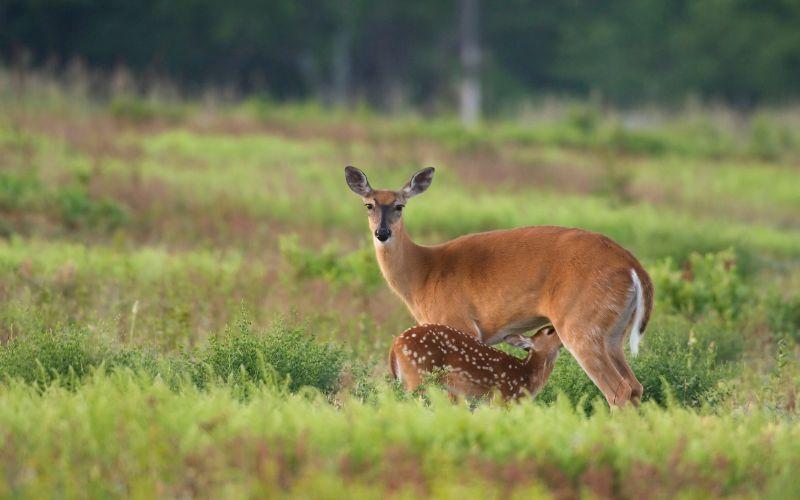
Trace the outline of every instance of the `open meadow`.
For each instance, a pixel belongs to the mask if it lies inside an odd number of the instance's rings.
[[[553,106],[521,118],[489,121],[469,131],[453,120],[412,115],[385,116],[255,100],[229,104],[120,96],[99,101],[87,98],[85,88],[33,80],[22,85],[6,71],[0,75],[0,487],[1,497],[150,497],[296,496],[322,498],[446,497],[718,497],[800,497],[800,115],[797,111],[766,110],[743,118],[723,110],[697,109],[640,120],[585,104]],[[386,285],[377,266],[362,204],[346,187],[342,168],[349,163],[364,169],[374,184],[397,189],[422,166],[438,167],[431,190],[410,202],[405,214],[408,231],[420,243],[435,243],[470,232],[541,224],[579,227],[604,233],[634,252],[654,279],[654,314],[632,366],[645,388],[642,407],[611,412],[597,389],[565,351],[542,394],[518,405],[452,403],[433,385],[422,395],[405,395],[388,377],[386,358],[393,337],[412,325],[412,318]]]

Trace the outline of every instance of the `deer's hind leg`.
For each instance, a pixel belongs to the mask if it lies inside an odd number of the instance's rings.
[[[634,405],[638,405],[643,394],[643,387],[636,377],[624,355],[624,341],[626,332],[630,329],[635,307],[635,299],[631,297],[630,303],[621,314],[617,322],[611,329],[606,337],[606,348],[608,353],[620,374],[625,378],[632,390],[631,395],[631,401]]]
[[[583,290],[557,304],[554,325],[562,342],[594,383],[603,393],[611,406],[622,406],[631,401],[635,403],[641,398],[642,386],[634,375],[623,354],[623,340],[635,313],[636,299],[628,270],[618,270],[589,281]]]
[[[621,340],[619,343],[611,344],[607,345],[608,354],[619,372],[625,379],[631,387],[631,402],[637,406],[641,400],[644,389],[639,381],[625,358],[625,353],[622,347],[623,344]],[[625,331],[623,328],[623,335]]]
[[[643,387],[636,377],[626,359],[621,346],[616,349],[612,349],[609,351],[609,355],[620,373],[628,383],[631,388],[631,393],[630,400],[633,404],[638,406],[641,400],[643,393]]]
[[[610,406],[623,406],[631,400],[633,389],[625,377],[619,370],[609,351],[606,339],[609,333],[609,326],[601,326],[609,321],[594,322],[579,318],[556,323],[556,330],[565,348],[570,352],[587,375],[603,394]]]

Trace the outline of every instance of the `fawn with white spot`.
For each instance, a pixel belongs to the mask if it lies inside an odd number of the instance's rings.
[[[516,346],[526,348],[529,352],[527,358],[522,360],[480,342],[472,336],[445,325],[427,324],[413,327],[395,338],[390,353],[390,369],[394,378],[400,380],[407,391],[413,391],[422,384],[424,375],[443,371],[441,382],[454,395],[474,397],[490,396],[494,390],[498,391],[505,400],[517,399],[528,393],[534,397],[543,386],[552,371],[562,343],[552,327],[546,327],[530,338],[521,338]]]

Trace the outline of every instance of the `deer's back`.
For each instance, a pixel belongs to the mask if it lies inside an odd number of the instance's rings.
[[[555,308],[552,302],[553,297],[568,303],[591,285],[603,286],[622,296],[628,293],[631,285],[630,272],[634,269],[648,292],[646,299],[648,314],[652,300],[652,286],[649,277],[635,257],[620,245],[602,234],[578,229],[553,226],[535,226],[470,234],[430,248],[433,263],[424,295],[417,303],[422,315],[434,318],[442,317],[441,308],[452,303],[454,309],[472,309],[468,312],[472,317],[490,322],[502,323],[508,311],[518,311],[520,315],[510,314],[509,321],[521,320],[521,316],[549,315]]]

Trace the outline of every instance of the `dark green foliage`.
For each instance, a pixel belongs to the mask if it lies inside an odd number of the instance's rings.
[[[294,278],[306,279],[313,278],[323,278],[334,285],[353,285],[368,291],[382,284],[383,280],[375,262],[372,249],[365,247],[352,252],[343,254],[337,244],[331,243],[320,249],[311,249],[301,246],[297,235],[281,237],[280,242],[281,254],[290,266]]]
[[[186,378],[202,389],[219,377],[241,388],[254,383],[286,384],[289,390],[296,391],[303,387],[313,387],[329,394],[337,388],[345,362],[345,354],[339,347],[319,343],[302,329],[278,325],[265,334],[253,333],[248,323],[243,323],[236,332],[229,330],[223,335],[212,338],[208,347],[182,354],[159,355],[152,350],[133,347],[112,347],[89,337],[87,333],[68,330],[39,333],[13,339],[0,349],[0,377],[7,379],[17,378],[44,387],[56,380],[68,386],[72,386],[101,366],[108,371],[127,369],[152,377],[159,376],[175,388]],[[354,375],[353,391],[358,397],[367,397],[372,390],[365,378],[365,368],[351,364],[350,369]]]
[[[724,319],[731,320],[738,318],[748,302],[752,302],[752,292],[745,284],[737,268],[735,254],[729,250],[724,252],[704,254],[693,253],[680,270],[675,267],[671,260],[667,260],[663,266],[653,269],[652,275],[657,293],[658,302],[673,310],[695,317],[711,312]]]
[[[733,252],[726,251],[713,254],[692,254],[682,270],[677,269],[669,258],[661,267],[655,266],[651,269],[656,291],[656,308],[659,313],[646,332],[640,354],[637,358],[629,358],[633,369],[644,388],[644,400],[652,400],[666,405],[670,393],[679,404],[696,407],[714,403],[718,396],[717,385],[732,369],[731,363],[741,360],[746,340],[743,328],[736,320],[753,312],[758,306],[757,299],[745,284],[737,269]],[[553,400],[557,392],[564,392],[574,403],[584,398],[588,409],[594,399],[603,397],[574,359],[565,353],[559,361],[541,398],[546,401]],[[768,316],[773,317],[782,324],[791,323],[792,308],[789,303],[774,299],[767,302]]]
[[[357,352],[350,352],[343,367],[340,379],[339,391],[346,391],[356,398],[362,401],[373,401],[377,393],[378,388],[375,380],[371,377],[375,368],[374,363],[368,363],[361,359]]]
[[[41,195],[43,188],[39,180],[34,174],[28,173],[22,174],[12,171],[0,171],[0,210],[17,210],[29,208],[35,201],[36,197]]]
[[[113,350],[109,350],[103,362],[104,366],[109,370],[122,369],[127,369],[153,377],[163,372],[157,351],[151,349],[131,347],[126,347]]]
[[[663,155],[676,150],[665,135],[654,131],[638,129],[630,129],[626,128],[620,124],[617,124],[612,127],[608,136],[607,143],[610,149],[622,152],[641,155],[643,154],[657,156]]]
[[[749,144],[749,148],[751,153],[765,160],[777,160],[792,150],[795,145],[795,140],[790,129],[787,127],[779,124],[775,124],[763,116],[759,116],[751,123],[751,132]]]
[[[114,98],[108,105],[109,113],[116,118],[138,123],[144,123],[159,120],[165,121],[171,123],[177,123],[184,119],[188,113],[187,109],[179,105],[143,99],[135,96],[120,96]]]
[[[112,231],[125,225],[129,220],[129,213],[125,206],[109,198],[91,196],[88,189],[90,175],[85,173],[75,173],[66,185],[50,186],[45,184],[34,170],[22,172],[10,170],[0,172],[0,211],[11,213],[23,218],[38,214],[42,214],[62,224],[68,229],[85,229],[107,231]],[[14,224],[9,224],[9,232],[14,232]],[[23,225],[17,229],[24,232],[27,228]]]
[[[800,293],[786,299],[777,294],[770,294],[766,301],[767,316],[770,328],[774,332],[778,335],[786,334],[800,344]]]
[[[82,332],[64,331],[59,333],[49,332],[41,332],[22,338],[11,339],[0,351],[0,376],[7,379],[18,378],[43,388],[58,379],[69,385],[89,374],[99,364],[103,357],[101,350],[91,345],[88,341],[87,335]]]
[[[644,387],[645,400],[653,400],[661,404],[666,404],[670,391],[676,402],[684,405],[697,407],[714,402],[717,383],[728,375],[729,371],[723,362],[718,359],[714,338],[700,338],[683,319],[675,322],[665,321],[663,325],[656,324],[646,333],[647,348],[643,347],[639,356],[633,359],[631,364],[634,371]]]
[[[687,406],[696,407],[714,403],[718,382],[728,375],[730,370],[717,354],[715,331],[711,328],[703,328],[702,333],[710,336],[703,337],[692,329],[691,323],[679,318],[674,318],[652,325],[645,334],[639,356],[635,358],[627,355],[633,369],[644,390],[643,401],[651,400],[663,405],[667,403],[671,394],[675,402]],[[563,393],[574,403],[583,402],[588,410],[597,398],[604,399],[600,392],[565,349],[561,355],[547,385],[539,397],[544,402],[552,402],[558,393]],[[741,354],[741,343],[736,347],[726,346],[726,358],[731,359]]]
[[[360,96],[387,108],[403,99],[435,110],[452,97],[452,82],[461,74],[458,62],[459,2],[396,2],[388,0],[339,2],[278,0],[267,2],[161,2],[149,0],[127,4],[123,2],[42,0],[35,2],[14,0],[0,3],[0,57],[19,57],[23,48],[30,51],[28,61],[42,65],[75,57],[110,71],[122,61],[140,74],[151,71],[168,75],[191,89],[210,84],[232,86],[247,92],[265,92],[279,98],[337,95],[338,100]],[[549,93],[593,95],[624,105],[657,101],[673,104],[693,95],[749,106],[757,102],[797,99],[800,86],[800,47],[796,28],[800,21],[800,6],[792,1],[700,0],[692,2],[650,0],[547,2],[483,0],[481,6],[480,26],[487,105],[495,109],[510,108],[522,98]],[[114,105],[113,113],[135,120],[148,120],[162,112],[129,100]],[[774,155],[776,142],[760,135],[752,144],[759,154]],[[625,147],[649,148],[658,146],[640,136]]]
[[[563,347],[554,369],[546,384],[536,398],[543,403],[551,403],[555,401],[559,393],[563,393],[575,405],[580,401],[585,401],[584,408],[589,410],[596,399],[604,400],[602,394],[591,381],[571,355]]]
[[[100,367],[108,371],[127,369],[153,377],[162,372],[160,364],[163,360],[152,350],[142,348],[123,346],[112,347],[105,343],[92,339],[88,332],[68,329],[61,329],[57,331],[42,331],[13,339],[0,349],[0,378],[7,380],[16,378],[43,388],[55,381],[70,388]],[[181,376],[181,374],[171,373],[170,375]]]
[[[126,211],[118,204],[108,199],[93,200],[82,186],[65,187],[58,191],[56,201],[60,209],[61,216],[64,223],[71,228],[85,227],[112,230],[125,224],[128,218]]]
[[[213,337],[208,348],[198,354],[199,364],[210,369],[213,374],[239,382],[276,382],[288,381],[288,387],[292,392],[306,386],[317,388],[323,392],[329,393],[336,389],[344,362],[344,353],[338,347],[318,343],[313,337],[300,328],[290,328],[280,324],[275,326],[269,333],[261,335],[254,334],[249,323],[244,321],[239,326],[238,331],[229,330],[222,336]],[[209,374],[202,371],[194,376],[195,380],[202,384]]]

